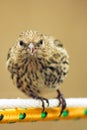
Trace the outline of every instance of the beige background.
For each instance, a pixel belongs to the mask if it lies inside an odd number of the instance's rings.
[[[8,50],[15,41],[15,40],[21,31],[28,29],[38,30],[38,31],[47,33],[61,40],[64,44],[70,56],[70,71],[68,76],[61,88],[62,93],[67,97],[86,97],[87,95],[87,42],[87,0],[35,0],[6,0],[0,0],[0,98],[17,98],[15,97],[28,98],[18,90],[17,89],[13,84],[10,78],[10,76],[7,70],[6,69],[6,58]],[[71,130],[86,130],[87,124],[87,120],[81,120],[75,121],[73,120],[69,121],[47,122],[26,123],[6,124],[0,125],[0,128],[3,130],[11,129],[15,130],[24,130],[24,129],[28,130],[32,129],[33,130],[45,129],[46,130],[50,128],[50,130],[56,129],[64,130],[62,129]]]

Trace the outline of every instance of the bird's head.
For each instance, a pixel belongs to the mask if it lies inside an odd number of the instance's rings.
[[[28,57],[29,59],[34,58],[43,58],[41,57],[46,58],[49,54],[49,53],[52,49],[49,48],[52,46],[49,46],[49,42],[51,44],[52,39],[50,42],[48,36],[40,33],[36,31],[34,31],[28,30],[30,31],[22,32],[19,36],[17,42],[15,45],[15,49],[16,57],[18,57],[18,59],[24,58]]]

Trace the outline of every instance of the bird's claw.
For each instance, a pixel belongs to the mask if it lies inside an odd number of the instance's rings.
[[[37,97],[37,99],[41,100],[42,104],[42,112],[46,111],[45,110],[45,105],[44,100],[45,100],[49,107],[49,103],[48,99],[47,99],[43,97]]]
[[[57,98],[59,101],[59,107],[61,104],[61,113],[60,111],[59,118],[61,116],[63,112],[66,107],[66,102],[63,96],[59,90],[57,90],[58,94]]]

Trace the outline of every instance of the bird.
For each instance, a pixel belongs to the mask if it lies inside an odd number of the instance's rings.
[[[15,86],[28,96],[32,98],[41,100],[42,104],[42,112],[45,111],[45,105],[44,101],[45,101],[49,104],[48,98],[44,97],[44,93],[47,94],[52,92],[55,91],[57,92],[57,96],[56,97],[59,101],[59,106],[61,106],[61,111],[59,116],[61,116],[63,112],[66,107],[66,102],[64,97],[60,91],[59,88],[61,84],[67,76],[69,69],[69,56],[66,50],[60,40],[57,39],[52,36],[48,35],[44,33],[41,33],[35,30],[36,31],[31,30],[27,30],[20,33],[17,39],[10,49],[8,51],[6,64],[7,66],[7,68],[11,75],[11,79],[12,79]]]

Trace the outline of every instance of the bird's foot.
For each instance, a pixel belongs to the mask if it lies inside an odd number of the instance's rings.
[[[61,116],[63,112],[66,107],[66,102],[63,96],[60,91],[61,90],[57,90],[58,95],[57,98],[59,101],[59,106],[63,107],[61,109],[61,113],[60,111],[59,118]]]
[[[42,104],[42,112],[46,111],[45,110],[45,105],[44,100],[45,100],[49,107],[49,103],[48,99],[44,98],[45,97],[41,97],[37,96],[39,97],[35,98],[41,100]]]

